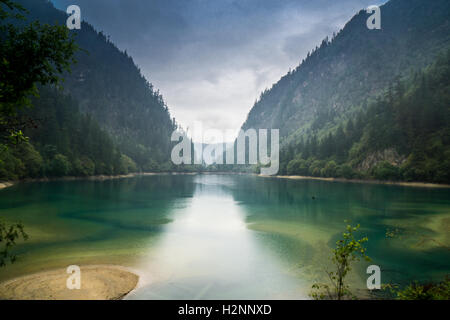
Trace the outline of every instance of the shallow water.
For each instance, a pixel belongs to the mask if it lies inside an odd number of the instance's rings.
[[[345,227],[344,219],[361,224],[361,235],[369,236],[368,253],[372,259],[371,263],[362,262],[356,265],[350,279],[352,287],[363,288],[367,277],[365,270],[370,263],[380,265],[382,272],[382,282],[405,283],[412,280],[439,280],[450,272],[450,190],[363,184],[220,175],[162,175],[103,181],[69,181],[22,184],[0,191],[0,216],[10,221],[23,221],[31,239],[19,244],[15,251],[20,259],[16,263],[0,270],[0,279],[6,279],[28,273],[76,264],[100,263],[125,265],[136,271],[141,277],[140,287],[127,297],[131,299],[268,299],[273,298],[296,299],[307,298],[311,284],[316,281],[325,281],[324,269],[328,268],[331,249]],[[394,238],[386,237],[387,229],[399,229]]]

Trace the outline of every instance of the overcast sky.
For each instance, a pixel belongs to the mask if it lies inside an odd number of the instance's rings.
[[[341,28],[359,10],[385,1],[378,0],[166,0],[53,0],[55,6],[65,11],[70,4],[80,5],[82,18],[92,24],[99,31],[104,31],[121,50],[127,50],[141,69],[145,77],[160,90],[172,114],[184,128],[191,127],[194,121],[201,121],[204,128],[231,129],[238,130],[243,123],[254,102],[263,90],[270,87],[291,69],[295,68],[308,52],[325,38]]]

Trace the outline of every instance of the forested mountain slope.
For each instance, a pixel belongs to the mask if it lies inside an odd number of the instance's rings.
[[[350,157],[350,150],[353,144],[344,149],[335,144],[342,142],[341,136],[350,120],[356,122],[366,114],[371,106],[379,99],[391,104],[391,100],[386,101],[384,97],[392,86],[399,83],[408,88],[410,95],[419,87],[417,77],[429,78],[433,76],[428,72],[420,73],[441,56],[440,66],[445,65],[442,60],[450,46],[450,2],[443,0],[430,1],[424,0],[392,0],[381,7],[381,30],[369,30],[366,26],[366,21],[369,15],[363,10],[351,19],[341,31],[330,40],[326,39],[294,70],[286,75],[269,90],[264,91],[251,110],[242,128],[279,128],[282,142],[282,174],[288,174],[288,163],[295,158],[311,159],[309,165],[316,160],[323,161],[316,165],[317,170],[294,170],[292,165],[289,173],[332,176],[340,176],[337,172],[321,173],[327,162],[332,160],[337,165],[346,163],[358,176],[374,176],[369,173],[379,162],[388,161],[391,165],[398,166],[404,164],[413,147],[411,140],[407,140],[403,132],[396,137],[401,140],[398,145],[387,148],[391,140],[382,141],[386,146],[373,149],[369,141],[365,152]],[[422,101],[422,108],[441,108],[445,98],[439,90],[433,87],[427,92],[438,101]],[[334,143],[330,150],[334,148],[340,149],[338,155],[333,152],[311,153],[309,147]],[[408,176],[408,179],[442,181],[442,179],[419,174]],[[404,106],[402,117],[416,111],[413,107]],[[362,134],[369,121],[374,120],[369,117],[359,124]],[[400,92],[395,103],[404,104],[407,99]],[[330,134],[338,137],[335,142],[330,142]],[[428,128],[434,132],[439,128]],[[385,135],[382,139],[391,139]],[[355,144],[360,140],[351,140]],[[397,179],[405,179],[402,175]],[[448,127],[448,121],[444,125]]]
[[[90,114],[112,137],[122,151],[132,158],[142,167],[146,165],[151,160],[162,162],[167,160],[170,150],[170,135],[173,130],[174,124],[167,107],[158,91],[144,78],[132,59],[126,52],[122,52],[103,34],[98,32],[88,23],[83,22],[80,30],[74,30],[76,42],[80,48],[75,57],[77,63],[73,65],[71,74],[64,75],[65,81],[63,85],[66,92],[78,101],[80,110],[84,113]],[[50,2],[45,0],[20,0],[19,3],[29,10],[28,20],[38,20],[44,23],[57,23],[65,25],[67,17],[65,13],[54,8]]]
[[[76,175],[83,176],[98,174],[121,174],[138,170],[157,170],[168,166],[170,154],[170,136],[175,127],[175,120],[170,118],[168,109],[159,93],[142,75],[130,56],[122,52],[101,33],[96,32],[93,27],[83,21],[81,30],[72,31],[79,49],[75,56],[77,63],[71,66],[71,73],[64,73],[63,91],[48,86],[39,88],[40,97],[33,98],[32,108],[22,110],[23,118],[33,123],[24,130],[30,142],[3,149],[0,155],[0,179],[14,179],[32,177]],[[29,11],[24,22],[16,22],[18,26],[37,20],[41,23],[66,25],[67,14],[58,10],[47,0],[16,0]]]
[[[450,50],[437,59],[434,63],[423,71],[415,73],[411,78],[393,83],[382,97],[369,104],[365,110],[358,113],[355,117],[340,125],[335,131],[331,131],[320,140],[314,135],[307,139],[293,142],[283,149],[281,157],[284,161],[283,173],[287,174],[353,178],[374,178],[380,180],[424,181],[442,183],[450,183]]]

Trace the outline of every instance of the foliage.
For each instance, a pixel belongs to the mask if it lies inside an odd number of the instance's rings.
[[[388,290],[394,295],[396,299],[401,300],[450,300],[450,277],[447,276],[444,280],[438,283],[431,283],[421,284],[416,281],[402,289],[397,285],[388,284],[383,286],[383,290]]]
[[[135,172],[137,171],[137,167],[135,162],[132,159],[125,155],[121,155],[120,158],[120,165],[117,173],[122,174],[127,174],[131,172]]]
[[[16,256],[11,253],[11,248],[15,245],[17,240],[21,239],[26,240],[28,239],[28,235],[24,231],[23,225],[19,223],[11,224],[9,225],[1,220],[0,223],[0,268],[6,265],[8,261],[13,264],[16,260]]]
[[[18,26],[11,22],[11,17],[22,22],[23,17],[20,12],[24,11],[23,7],[8,0],[0,0],[0,121],[0,139],[6,142],[13,140],[23,140],[22,130],[30,121],[24,122],[17,118],[17,110],[30,105],[30,95],[38,96],[37,84],[49,84],[56,85],[61,81],[60,74],[65,71],[69,71],[70,64],[74,62],[73,55],[77,48],[73,40],[69,35],[68,29],[64,26],[53,26],[46,24],[42,25],[37,21],[24,26]],[[10,12],[15,10],[20,11],[16,15]]]
[[[372,174],[375,179],[380,180],[389,180],[393,181],[401,179],[400,168],[393,165],[386,161],[384,161],[379,163],[373,168],[372,169]]]
[[[320,139],[315,134],[304,140],[294,141],[281,150],[282,168],[283,174],[307,175],[324,177],[367,178],[382,180],[426,181],[431,182],[446,183],[450,182],[450,97],[448,93],[450,89],[450,50],[436,60],[431,66],[403,81],[397,81],[390,86],[383,97],[368,104],[365,111],[359,112],[355,117]],[[389,150],[392,158],[388,159],[383,154]]]
[[[321,44],[311,51],[298,67],[288,73],[269,89],[264,91],[249,113],[243,128],[280,128],[280,173],[319,176],[329,176],[331,172],[337,177],[439,182],[450,182],[449,143],[450,104],[449,71],[448,13],[450,9],[450,2],[446,0],[397,0],[388,2],[382,6],[383,18],[383,31],[368,30],[365,23],[369,15],[363,10],[356,14],[339,33],[323,40]],[[324,170],[328,161],[336,161],[336,171]],[[392,159],[383,156],[386,150],[392,150],[399,156]],[[382,160],[397,168],[380,167],[373,170]],[[306,171],[304,165],[298,166],[301,158],[309,163]],[[326,163],[315,163],[317,159]]]
[[[353,228],[350,224],[346,226],[346,232],[343,233],[343,239],[338,240],[336,243],[336,247],[333,251],[332,263],[335,267],[335,271],[326,271],[327,274],[332,285],[331,287],[327,284],[314,284],[312,287],[311,297],[315,299],[335,299],[340,300],[346,297],[353,297],[349,289],[349,285],[345,282],[345,278],[352,269],[351,268],[352,263],[359,261],[360,257],[364,258],[367,262],[371,260],[366,254],[366,248],[362,245],[369,240],[367,237],[356,239],[354,234],[360,227],[359,224]]]
[[[45,53],[51,49],[64,49],[67,54],[70,48],[80,48],[74,56],[78,63],[70,66],[71,73],[67,73],[68,65],[73,59],[63,60],[69,56],[60,55],[52,56],[43,62],[43,71],[53,72],[48,78],[38,77],[38,85],[34,86],[28,91],[22,89],[25,76],[30,81],[32,75],[24,75],[16,81],[18,85],[16,93],[23,92],[23,103],[10,104],[13,112],[9,115],[5,113],[0,117],[1,130],[5,133],[3,138],[11,147],[7,154],[0,155],[0,180],[55,176],[61,174],[53,172],[55,154],[63,155],[70,164],[68,175],[85,176],[96,174],[119,174],[151,169],[160,170],[161,166],[169,160],[171,146],[170,135],[176,127],[175,119],[171,119],[163,98],[143,76],[127,52],[121,52],[103,33],[95,31],[93,27],[83,22],[81,30],[68,32],[64,26],[67,18],[66,13],[55,9],[49,0],[16,0],[21,4],[10,8],[26,8],[20,21],[8,17],[8,28],[14,31],[1,37],[2,45],[7,42],[16,45],[17,41],[9,40],[12,35],[20,35],[26,31],[22,38],[25,50],[29,45],[36,49],[41,44],[51,40],[50,36],[44,37],[41,31],[54,30],[52,44],[40,50]],[[32,175],[22,169],[28,163],[22,152],[15,147],[17,142],[27,141],[40,155],[43,160],[39,170],[34,170]],[[59,77],[64,77],[64,90],[59,90],[53,83],[58,83]],[[27,27],[23,19],[40,21]],[[24,71],[18,69],[14,76],[19,77]],[[18,108],[29,103],[34,108]],[[67,37],[65,45],[62,40],[62,32]],[[49,26],[57,21],[61,26]],[[39,90],[39,97],[31,96]],[[54,58],[55,63],[48,63],[50,58]],[[59,35],[61,42],[55,40]],[[6,7],[4,12],[11,12]],[[19,49],[20,57],[24,55]],[[38,24],[43,28],[37,29]]]
[[[34,108],[27,110],[25,115],[38,119],[43,119],[41,124],[33,128],[26,128],[25,133],[29,138],[29,142],[23,142],[16,145],[4,146],[0,156],[0,180],[15,180],[27,178],[57,177],[66,176],[90,176],[96,174],[102,175],[123,174],[124,170],[128,173],[137,171],[136,165],[129,157],[124,158],[107,133],[99,127],[98,123],[89,116],[80,113],[76,101],[55,88],[40,88],[40,98],[32,98]],[[123,167],[123,161],[128,158],[127,162]],[[21,115],[26,112],[18,112]]]
[[[19,13],[13,14],[10,12],[16,9],[20,11],[23,11],[24,9],[22,6],[10,0],[0,0],[0,20],[3,20],[10,17],[14,17],[17,19],[23,19],[23,16]],[[6,8],[2,7],[3,4]]]
[[[68,175],[68,174],[70,170],[70,164],[68,160],[64,155],[58,154],[53,158],[53,159],[50,164],[49,172],[50,176],[61,177]]]

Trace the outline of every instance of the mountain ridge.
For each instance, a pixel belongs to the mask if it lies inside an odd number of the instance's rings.
[[[170,136],[175,126],[175,120],[171,118],[168,108],[161,95],[143,75],[131,57],[124,51],[119,50],[102,32],[97,32],[92,25],[83,20],[80,30],[71,30],[80,49],[75,56],[77,63],[72,66],[71,74],[64,74],[64,91],[77,99],[79,103],[79,109],[84,113],[89,114],[110,134],[121,150],[136,161],[140,167],[146,166],[148,161],[162,162],[167,161],[170,153]],[[51,2],[46,0],[18,0],[25,8],[29,8],[28,19],[52,24],[56,23],[65,25],[67,14],[55,8]]]
[[[335,176],[442,182],[448,182],[447,174],[443,174],[445,155],[449,150],[447,133],[450,121],[448,117],[449,109],[441,105],[448,99],[441,87],[431,88],[425,83],[433,83],[446,87],[447,58],[450,45],[450,2],[442,0],[430,1],[418,0],[392,0],[381,6],[381,30],[370,30],[366,27],[367,13],[361,9],[331,41],[327,38],[306,57],[299,66],[285,75],[269,89],[264,91],[249,113],[241,129],[280,128],[281,156],[281,174],[292,174],[330,177]],[[408,109],[429,118],[440,116],[445,121],[433,129],[431,121],[425,122],[407,113]],[[417,97],[423,104],[423,112],[405,95],[404,90]],[[427,144],[439,144],[438,151],[428,154]],[[401,116],[408,121],[421,124],[417,128],[405,125]],[[444,74],[438,81],[428,70],[430,66],[437,75]],[[421,141],[413,138],[414,134],[423,134]],[[383,118],[391,127],[379,122],[377,118]],[[381,128],[389,134],[383,135],[375,131]],[[422,90],[430,100],[423,100]],[[394,122],[388,121],[390,117],[397,117]],[[400,130],[408,130],[407,135]]]
[[[75,54],[76,63],[71,66],[71,72],[62,74],[62,91],[51,85],[39,86],[39,97],[31,97],[32,108],[25,108],[18,113],[20,117],[32,124],[23,129],[29,140],[20,144],[8,147],[0,145],[0,180],[15,180],[28,178],[105,175],[118,175],[139,171],[171,171],[170,156],[171,145],[170,136],[177,126],[175,120],[171,118],[168,108],[159,92],[145,78],[130,56],[125,52],[120,51],[102,32],[98,32],[86,22],[82,22],[81,29],[69,31],[80,49]],[[57,24],[65,26],[67,17],[66,13],[55,8],[49,0],[15,0],[28,11],[23,13],[25,20],[12,19],[6,23],[12,23],[17,30],[25,25],[37,20],[41,24]]]
[[[448,13],[450,9],[448,2],[440,0],[430,2],[421,0],[392,0],[381,6],[382,30],[368,30],[366,26],[367,13],[362,10],[352,18],[338,34],[330,42],[327,38],[293,70],[284,76],[268,90],[262,93],[260,98],[252,108],[242,128],[280,128],[283,139],[302,128],[301,135],[309,129],[305,124],[315,120],[328,112],[333,113],[349,111],[348,105],[353,106],[363,103],[366,99],[382,92],[395,77],[408,75],[413,64],[409,61],[414,60],[415,66],[412,70],[419,70],[432,62],[441,50],[449,45],[450,41],[448,34]],[[408,54],[401,64],[395,63],[396,50],[406,51],[405,47],[414,39],[428,45],[430,52],[425,55],[415,51]],[[360,83],[349,95],[350,101],[344,101],[344,97],[339,96],[338,89]],[[442,12],[433,22],[430,31],[428,20],[423,18],[430,12]],[[429,37],[429,33],[440,32],[439,39]],[[405,32],[409,34],[407,39],[398,37]],[[364,67],[372,63],[371,71]],[[418,29],[426,30],[416,35]],[[393,68],[397,69],[393,73],[387,70]],[[415,19],[417,23],[412,26],[411,21]],[[385,30],[398,28],[389,33]],[[386,51],[381,53],[380,45]],[[316,65],[319,59],[322,65]],[[376,79],[369,79],[374,74]],[[357,50],[360,57],[353,52]],[[406,12],[402,11],[406,8],[410,9]],[[418,55],[424,55],[419,60]],[[364,70],[362,74],[356,71]],[[367,56],[362,55],[366,50]],[[402,14],[401,18],[396,16]],[[347,76],[351,73],[352,77]]]

